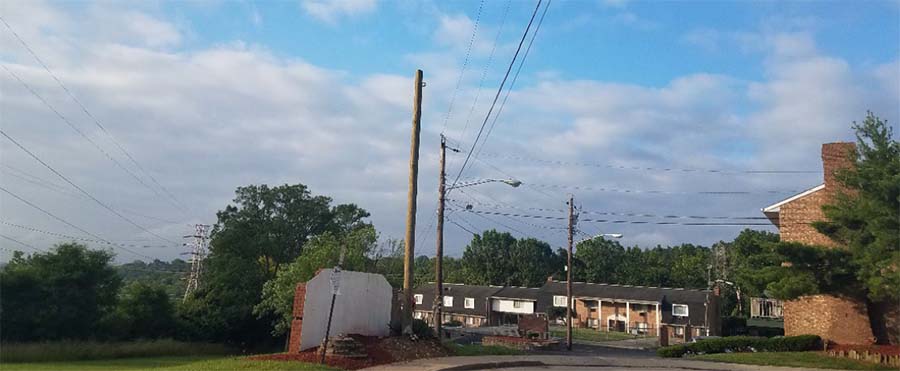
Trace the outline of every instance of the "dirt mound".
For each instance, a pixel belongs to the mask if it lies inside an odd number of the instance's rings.
[[[348,370],[355,370],[368,367],[423,358],[429,358],[449,356],[450,352],[435,339],[413,341],[406,337],[394,337],[380,338],[357,335],[348,335],[366,346],[367,358],[354,358],[335,356],[326,356],[326,364],[330,366]],[[287,353],[275,354],[251,357],[256,360],[295,361],[314,363],[320,363],[320,354],[315,348],[299,353]]]

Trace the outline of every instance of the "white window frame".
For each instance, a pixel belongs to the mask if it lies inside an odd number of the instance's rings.
[[[469,309],[474,309],[475,305],[475,300],[476,299],[467,297],[465,298],[464,299],[464,308]]]
[[[672,304],[672,314],[673,316],[682,317],[688,317],[689,315],[689,306],[685,304]],[[682,314],[677,314],[675,308],[678,307],[683,307],[684,309],[684,313]]]
[[[414,297],[414,301],[416,305],[421,305],[423,302],[423,295],[421,294],[415,294]]]
[[[523,301],[513,300],[513,308],[518,309],[524,308],[523,307]]]
[[[676,336],[683,336],[684,334],[684,327],[676,326],[674,331]]]
[[[443,296],[443,307],[450,308],[454,307],[453,306],[453,296]]]
[[[561,307],[565,308],[568,300],[568,296],[564,296],[554,295],[553,298],[553,306],[556,307]]]

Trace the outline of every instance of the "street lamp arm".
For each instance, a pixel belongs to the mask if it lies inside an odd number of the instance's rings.
[[[504,183],[513,187],[519,187],[522,183],[521,181],[513,179],[482,179],[484,180],[479,180],[467,183],[458,184],[453,186],[447,187],[447,190],[455,189],[483,184],[488,183],[495,182],[499,182]]]

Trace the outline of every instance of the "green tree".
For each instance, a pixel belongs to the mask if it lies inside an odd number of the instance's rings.
[[[319,269],[333,267],[338,264],[342,248],[346,248],[343,266],[344,270],[365,271],[371,265],[368,256],[375,247],[377,236],[373,226],[367,226],[352,230],[342,237],[329,232],[316,237],[309,241],[303,253],[293,262],[287,265],[277,273],[276,277],[264,284],[262,292],[262,300],[254,307],[254,313],[261,319],[272,319],[272,335],[277,336],[283,335],[289,331],[292,318],[293,302],[296,285],[311,279]]]
[[[889,301],[895,303],[900,299],[900,223],[900,142],[893,140],[892,129],[887,123],[869,112],[862,123],[854,123],[857,139],[857,151],[851,154],[855,167],[837,173],[837,178],[846,188],[846,192],[840,192],[833,203],[822,208],[828,220],[814,223],[816,229],[848,249],[858,270],[855,275],[863,283],[869,298],[874,301]]]
[[[512,279],[515,269],[511,261],[511,252],[515,247],[517,241],[511,234],[494,230],[488,230],[479,235],[475,235],[463,253],[462,265],[470,284],[483,285],[508,285],[513,283]]]
[[[207,340],[226,341],[235,343],[260,344],[271,341],[271,323],[278,320],[272,312],[272,318],[263,318],[254,314],[253,309],[260,301],[264,283],[275,277],[283,265],[291,262],[300,256],[309,240],[326,233],[341,235],[351,230],[368,226],[364,219],[370,214],[354,205],[331,206],[332,199],[324,196],[313,196],[303,184],[269,187],[265,185],[238,187],[234,203],[218,213],[218,221],[213,229],[209,256],[206,260],[203,283],[187,304],[181,306],[181,316],[198,335]]]
[[[24,341],[70,339],[85,339],[96,335],[100,319],[115,308],[117,293],[122,281],[110,263],[113,257],[111,252],[99,250],[89,250],[86,246],[75,243],[59,244],[49,252],[32,254],[27,257],[20,252],[16,252],[12,260],[0,272],[0,323],[2,339],[12,341]]]
[[[603,238],[594,238],[578,244],[574,256],[577,260],[578,264],[573,271],[575,281],[584,281],[598,283],[617,283],[624,282],[626,278],[621,275],[624,258],[626,253],[625,249],[619,242]]]
[[[171,299],[165,287],[159,284],[138,281],[125,286],[121,291],[116,311],[117,315],[125,322],[128,330],[126,337],[130,339],[143,338],[161,338],[175,336],[176,324],[174,309]]]
[[[536,287],[542,285],[550,275],[559,270],[559,262],[548,243],[532,238],[525,239],[520,239],[513,245],[509,255],[509,263],[511,267],[511,273],[509,279],[511,284],[517,286]]]
[[[698,289],[706,288],[708,284],[707,279],[707,267],[710,261],[710,252],[708,248],[689,244],[683,244],[670,248],[672,259],[670,278],[669,284],[674,287]]]

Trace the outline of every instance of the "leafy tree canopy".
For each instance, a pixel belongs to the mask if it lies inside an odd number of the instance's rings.
[[[2,339],[18,341],[68,339],[85,339],[94,334],[97,324],[102,317],[114,309],[121,279],[110,263],[113,257],[111,251],[89,250],[83,245],[75,243],[59,244],[49,252],[32,254],[27,257],[17,251],[12,260],[0,272],[0,323]]]
[[[863,284],[870,299],[877,301],[895,301],[900,300],[900,224],[900,143],[892,138],[892,129],[887,123],[869,112],[862,123],[854,123],[857,139],[857,151],[851,155],[856,166],[838,173],[837,178],[848,190],[837,195],[834,203],[823,207],[827,220],[813,224],[819,231],[838,243],[848,248],[851,258],[857,267],[856,276]]]

